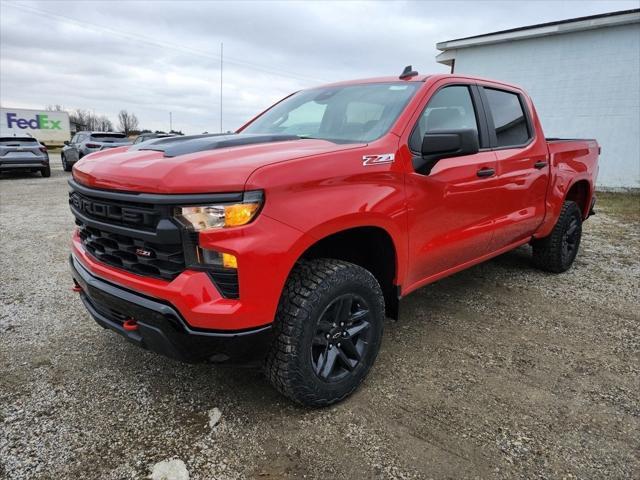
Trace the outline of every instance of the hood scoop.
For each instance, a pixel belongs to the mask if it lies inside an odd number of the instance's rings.
[[[233,147],[286,141],[299,140],[299,136],[280,134],[210,134],[208,135],[180,136],[167,138],[158,140],[146,145],[144,143],[139,146],[132,147],[131,150],[150,150],[163,152],[165,157],[174,157],[204,151]]]

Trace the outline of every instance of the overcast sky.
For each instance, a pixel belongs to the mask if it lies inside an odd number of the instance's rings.
[[[210,2],[200,1],[110,2],[0,1],[0,103],[5,107],[42,108],[50,104],[62,104],[66,109],[85,108],[110,117],[114,123],[120,108],[137,114],[142,128],[169,130],[169,112],[173,112],[173,127],[186,133],[217,132],[220,128],[220,44],[224,42],[223,130],[234,130],[248,119],[292,91],[334,81],[374,76],[399,74],[404,66],[410,63],[422,73],[447,71],[446,67],[435,62],[436,42],[538,23],[639,7],[638,0],[630,1],[432,2]]]

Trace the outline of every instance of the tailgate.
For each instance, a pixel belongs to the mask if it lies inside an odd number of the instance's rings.
[[[34,138],[33,140],[29,139],[24,140],[18,139],[15,140],[11,139],[0,139],[0,158],[23,159],[32,159],[37,157],[41,157],[43,152],[40,149],[40,145]]]

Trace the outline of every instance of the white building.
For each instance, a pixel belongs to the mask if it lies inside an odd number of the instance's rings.
[[[547,137],[584,138],[596,138],[602,147],[598,188],[611,189],[640,189],[640,9],[636,9],[535,25],[438,43],[437,48],[442,51],[437,57],[437,62],[450,66],[452,72],[481,76],[516,84],[525,88],[533,98]]]

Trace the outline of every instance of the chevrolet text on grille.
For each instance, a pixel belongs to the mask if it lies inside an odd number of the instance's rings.
[[[124,223],[149,225],[153,224],[157,217],[157,213],[129,207],[124,207],[113,204],[104,203],[83,197],[73,192],[70,197],[70,201],[73,207],[79,211],[90,215],[96,217],[120,221]]]

